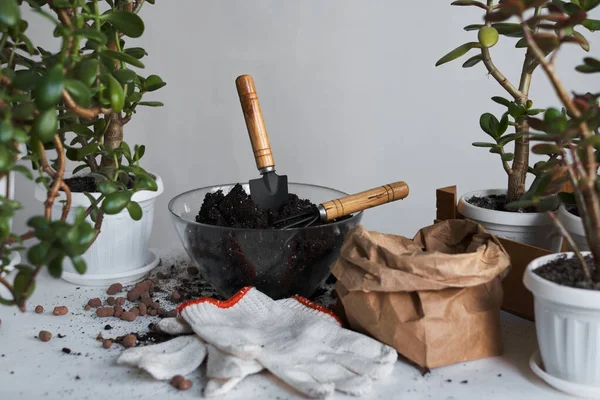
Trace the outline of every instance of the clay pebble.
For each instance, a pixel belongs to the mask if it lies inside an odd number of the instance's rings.
[[[101,307],[96,310],[96,315],[99,317],[110,317],[114,315],[115,313],[115,309],[112,307]]]
[[[172,378],[170,384],[174,387],[179,390],[187,390],[191,388],[192,384],[191,380],[186,380],[183,376],[179,375],[177,375]]]
[[[102,304],[102,302],[100,298],[93,298],[88,301],[88,305],[91,307],[100,307]]]
[[[135,313],[128,311],[122,313],[120,319],[126,321],[133,321],[137,318],[136,317]]]
[[[118,305],[114,306],[114,316],[118,318],[120,318],[123,312],[123,309],[121,305]]]
[[[51,340],[52,336],[51,332],[45,330],[41,330],[38,335],[38,338],[43,342],[47,342]]]
[[[56,306],[53,311],[53,315],[57,316],[61,316],[67,314],[69,310],[68,309],[66,306]]]
[[[110,285],[106,293],[111,296],[121,292],[123,288],[122,284],[118,283],[113,283],[115,284]]]
[[[134,346],[136,344],[137,340],[136,336],[132,334],[128,334],[130,335],[126,335],[123,339],[122,344],[125,348],[129,348]]]

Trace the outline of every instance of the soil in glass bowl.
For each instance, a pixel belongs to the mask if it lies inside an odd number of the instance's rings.
[[[262,210],[252,200],[241,185],[237,184],[225,195],[221,190],[206,194],[195,220],[202,225],[189,225],[186,230],[187,249],[199,264],[202,272],[223,296],[230,296],[245,286],[254,286],[272,298],[279,298],[297,295],[308,297],[330,276],[330,267],[337,257],[345,235],[354,224],[335,224],[318,222],[309,228],[286,230],[273,228],[273,223],[280,219],[316,209],[316,205],[309,200],[299,198],[296,194],[290,193],[288,203],[277,210]],[[207,229],[206,225],[221,227],[226,229]],[[338,222],[352,217],[348,216],[333,222]]]

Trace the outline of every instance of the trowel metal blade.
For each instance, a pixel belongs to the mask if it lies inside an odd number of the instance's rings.
[[[264,174],[261,178],[252,180],[249,181],[250,194],[253,201],[262,209],[277,209],[284,205],[288,200],[288,179],[286,175],[279,176],[273,171]]]

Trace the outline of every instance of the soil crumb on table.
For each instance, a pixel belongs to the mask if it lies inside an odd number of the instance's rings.
[[[583,289],[600,290],[600,283],[595,283],[586,279],[579,260],[575,257],[569,257],[562,255],[534,270],[534,273],[543,278],[555,283],[565,286]],[[584,258],[590,269],[590,273],[593,275],[596,269],[592,255],[584,256]]]
[[[295,194],[288,194],[289,198],[287,203],[278,210],[264,210],[258,207],[244,189],[241,184],[237,183],[226,196],[221,189],[213,193],[207,193],[200,210],[196,218],[196,222],[212,225],[237,228],[261,229],[274,228],[273,223],[280,219],[312,211],[317,212],[316,205],[309,200],[301,199]]]

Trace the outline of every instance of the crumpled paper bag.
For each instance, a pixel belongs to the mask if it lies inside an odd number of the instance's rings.
[[[393,347],[402,355],[424,368],[431,368],[498,355],[503,352],[500,324],[500,310],[503,294],[501,279],[505,277],[510,267],[510,258],[497,239],[486,232],[482,226],[468,220],[448,220],[420,230],[412,240],[400,236],[369,231],[359,225],[348,233],[341,249],[340,257],[331,268],[338,281],[336,289],[350,327]]]

